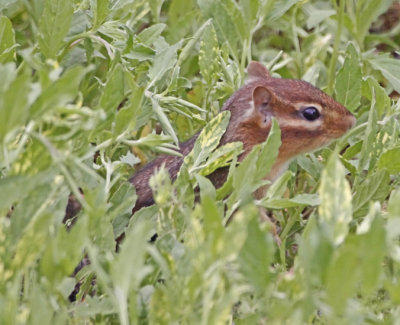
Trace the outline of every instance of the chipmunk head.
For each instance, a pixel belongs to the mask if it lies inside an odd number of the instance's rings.
[[[342,105],[329,96],[307,82],[299,80],[272,78],[265,66],[257,62],[251,62],[248,67],[248,82],[226,102],[224,109],[231,110],[231,122],[225,135],[228,141],[243,141],[245,153],[250,151],[255,144],[263,142],[267,138],[271,125],[271,119],[275,118],[278,122],[282,133],[282,143],[279,154],[278,160],[284,162],[299,154],[317,149],[340,137],[350,129],[356,122],[355,117]]]

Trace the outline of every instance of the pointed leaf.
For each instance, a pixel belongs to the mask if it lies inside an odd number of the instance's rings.
[[[358,258],[359,242],[357,238],[351,237],[352,240],[347,242],[336,251],[332,263],[329,268],[326,287],[328,303],[333,307],[336,312],[341,313],[344,309],[347,303],[347,301],[353,294],[358,283],[358,279],[360,275],[360,267]]]
[[[199,62],[200,72],[205,80],[207,84],[211,85],[214,78],[219,70],[219,50],[217,38],[216,33],[214,29],[213,24],[209,24],[204,31],[200,44],[199,58]]]
[[[56,56],[62,45],[64,37],[67,35],[73,15],[73,2],[66,0],[45,0],[43,12],[39,21],[39,27],[40,35],[38,40],[42,53],[48,58],[55,59]]]
[[[0,19],[0,63],[4,63],[8,62],[13,61],[15,53],[15,35],[11,21],[7,17],[3,16]]]
[[[352,43],[350,43],[347,48],[345,61],[342,67],[339,71],[336,78],[335,90],[336,94],[336,99],[353,113],[360,104],[361,94],[361,69],[360,62],[357,51]]]
[[[185,163],[190,165],[189,172],[197,167],[207,159],[211,153],[219,144],[221,138],[225,132],[230,118],[230,111],[223,111],[211,120],[203,129],[197,139],[192,150],[186,158],[185,156]]]
[[[8,132],[20,126],[24,125],[28,117],[29,101],[29,96],[30,87],[29,76],[25,73],[18,76],[11,76],[15,72],[10,72],[16,68],[11,64],[0,67],[0,73],[4,78],[9,77],[9,79],[4,82],[4,86],[7,87],[3,92],[0,88],[0,143],[2,141]]]
[[[153,111],[157,117],[158,121],[159,121],[164,132],[170,136],[172,138],[176,145],[179,145],[179,141],[177,137],[176,133],[171,123],[163,109],[159,104],[159,103],[156,99],[152,98],[151,97]]]
[[[383,55],[376,56],[369,59],[369,61],[375,69],[380,71],[383,75],[390,83],[397,92],[400,92],[400,69],[399,60],[392,58],[390,58],[388,54],[381,54]]]
[[[261,229],[260,224],[257,218],[252,218],[247,226],[247,238],[239,254],[239,263],[241,271],[254,288],[257,293],[262,293],[267,289],[270,279],[270,266],[272,255],[274,251],[274,246],[270,232],[265,229]]]
[[[389,173],[385,170],[378,170],[363,181],[363,183],[359,185],[354,194],[353,197],[354,217],[360,217],[366,214],[369,208],[369,203],[373,201],[383,201],[386,197],[390,190],[390,177]]]
[[[323,172],[319,189],[319,194],[321,202],[318,210],[321,222],[322,223],[328,237],[335,245],[339,245],[346,238],[348,231],[348,226],[352,219],[352,207],[350,187],[345,177],[345,170],[343,166],[335,153],[330,157],[325,169]]]
[[[108,75],[106,84],[102,92],[100,100],[100,107],[108,112],[116,112],[119,106],[124,98],[124,87],[125,81],[123,67],[119,64],[117,64],[112,71],[110,71]]]
[[[36,118],[43,115],[49,110],[54,109],[66,104],[71,101],[77,96],[78,92],[78,87],[83,77],[87,71],[80,66],[75,66],[77,67],[72,68],[61,75],[61,77],[54,82],[47,88],[43,90],[41,94],[36,100],[33,104],[30,109],[30,114],[32,118]]]
[[[390,149],[383,153],[379,159],[377,166],[380,169],[387,169],[389,173],[393,174],[397,174],[400,173],[400,147],[396,147],[398,148],[394,148]]]

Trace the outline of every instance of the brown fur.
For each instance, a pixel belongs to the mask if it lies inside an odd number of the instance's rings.
[[[137,200],[134,208],[133,213],[141,208],[141,207],[148,206],[154,203],[151,189],[149,185],[149,181],[152,175],[164,165],[167,169],[169,173],[171,178],[174,180],[183,162],[184,156],[186,156],[192,149],[196,139],[198,135],[196,135],[186,142],[181,144],[180,148],[180,152],[183,156],[183,157],[163,155],[160,156],[145,166],[130,179],[130,182],[136,187]]]
[[[251,62],[248,68],[249,76],[248,82],[231,96],[221,110],[231,111],[231,119],[226,131],[220,142],[220,145],[240,140],[243,144],[244,152],[239,158],[241,160],[250,152],[254,145],[261,143],[268,137],[272,117],[276,118],[281,128],[282,138],[282,143],[277,161],[266,178],[274,180],[291,159],[299,154],[314,150],[325,145],[344,134],[355,122],[354,116],[343,106],[317,88],[304,81],[298,80],[272,78],[264,66],[256,62]],[[164,164],[170,174],[171,178],[175,179],[183,160],[183,157],[173,157],[164,155],[159,157],[134,175],[130,181],[136,188],[138,199],[133,212],[145,206],[153,204],[152,192],[148,185],[151,175]],[[309,122],[301,114],[301,110],[308,106],[314,106],[320,108],[321,117],[317,121]],[[227,167],[216,171],[209,177],[216,187],[221,186],[226,179]],[[198,135],[182,144],[180,152],[185,156],[190,152]]]

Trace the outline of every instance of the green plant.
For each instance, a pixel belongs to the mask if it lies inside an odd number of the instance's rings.
[[[400,242],[400,178],[399,101],[388,96],[400,91],[400,63],[389,54],[399,45],[399,24],[377,34],[370,32],[371,24],[378,25],[392,1],[363,1],[201,0],[83,0],[0,0],[0,315],[2,324],[154,323],[213,324],[226,323],[321,324],[396,323],[400,316]],[[330,92],[357,116],[357,126],[332,146],[297,158],[260,201],[249,194],[263,183],[262,177],[272,164],[281,141],[277,124],[267,141],[255,149],[239,166],[235,165],[242,146],[239,142],[215,149],[230,117],[225,113],[217,115],[222,103],[244,82],[246,65],[251,58],[265,62],[273,74],[306,80]],[[135,189],[127,182],[136,163],[149,160],[159,152],[175,154],[178,143],[187,139],[204,127],[194,151],[187,157],[175,183],[163,169],[151,180],[157,203],[130,216],[135,200]],[[68,230],[62,222],[70,192],[75,196],[83,207]],[[230,166],[230,181],[217,190],[205,176],[220,166]],[[280,231],[270,222],[261,222],[259,207],[269,208]],[[87,253],[91,262],[73,278],[71,273]],[[82,282],[75,303],[68,300],[78,278]],[[119,252],[115,253],[115,238],[126,233]],[[200,201],[194,201],[194,188],[198,186]],[[156,232],[159,236],[153,244],[148,241]]]

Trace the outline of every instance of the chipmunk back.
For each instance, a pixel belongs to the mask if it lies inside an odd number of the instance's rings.
[[[281,130],[282,142],[277,160],[266,178],[273,181],[286,169],[289,163],[296,155],[315,150],[328,144],[348,131],[355,123],[355,118],[345,107],[319,89],[304,81],[291,79],[272,78],[265,66],[260,63],[252,61],[248,67],[248,79],[245,85],[233,94],[223,106],[222,110],[229,110],[231,114],[230,122],[224,135],[220,141],[220,145],[237,141],[242,142],[244,151],[239,157],[240,161],[250,152],[254,145],[264,142],[268,137],[273,117],[277,120]],[[138,198],[133,212],[154,203],[149,183],[150,177],[164,164],[173,180],[175,179],[184,158],[180,157],[162,155],[151,162],[133,176],[130,181],[136,188]],[[221,186],[226,178],[226,169],[222,169],[215,172],[209,177],[216,187]],[[191,151],[195,142],[197,134],[192,139],[182,144],[180,151],[184,157]]]

